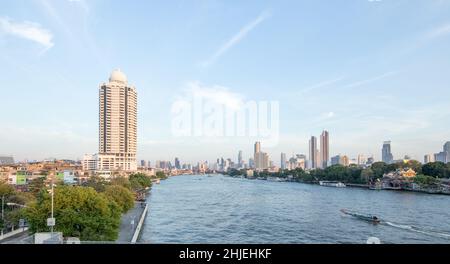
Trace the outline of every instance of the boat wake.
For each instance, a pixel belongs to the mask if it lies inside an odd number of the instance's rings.
[[[384,221],[383,223],[392,227],[419,233],[427,235],[450,239],[450,233],[439,232],[437,231],[421,228],[413,226],[400,224],[394,223],[388,221]]]

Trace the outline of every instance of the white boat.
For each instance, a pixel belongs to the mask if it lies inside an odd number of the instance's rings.
[[[345,184],[341,182],[329,181],[319,181],[319,183],[321,186],[332,187],[343,188],[347,186]]]
[[[160,179],[154,179],[152,182],[156,184],[160,184]]]

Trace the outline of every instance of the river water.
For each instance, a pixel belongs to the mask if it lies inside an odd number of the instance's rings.
[[[450,243],[450,196],[406,192],[386,191],[377,191],[354,188],[337,188],[289,182],[276,182],[235,178],[220,175],[173,176],[158,185],[154,185],[148,198],[149,209],[140,241],[146,243],[365,243],[369,237],[376,236],[383,243]],[[340,213],[341,207],[364,213],[376,215],[383,220],[382,224],[376,225]]]

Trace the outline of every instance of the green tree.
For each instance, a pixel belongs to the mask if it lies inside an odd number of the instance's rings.
[[[4,181],[0,181],[0,204],[2,202],[6,203],[6,199],[10,200],[8,198],[16,193],[14,188],[9,184]],[[4,220],[0,218],[0,229],[2,229],[6,226],[7,222],[8,221],[2,221]],[[5,201],[1,201],[3,200],[1,199],[5,199]],[[1,207],[0,209],[1,211]]]
[[[437,185],[439,182],[439,180],[434,177],[432,177],[424,175],[416,175],[418,176],[414,177],[414,182],[420,185],[425,186],[430,186]]]
[[[447,166],[442,162],[430,162],[432,163],[428,163],[422,166],[422,173],[425,175],[435,177],[444,178],[448,175],[446,175],[446,170]]]
[[[15,193],[15,189],[9,184],[4,181],[0,181],[0,199],[4,196],[8,196],[13,194]]]
[[[333,181],[347,181],[348,179],[347,175],[348,175],[347,169],[345,166],[341,165],[332,165],[334,166],[327,167],[325,170],[326,175],[325,175],[324,179],[326,180]]]
[[[106,188],[106,185],[108,185],[108,183],[103,177],[95,176],[91,176],[84,184],[84,186],[88,187],[92,187],[94,189],[98,192],[104,192]]]
[[[392,172],[397,170],[398,169],[403,167],[403,162],[401,163],[396,163],[388,164],[385,170],[385,172]]]
[[[110,185],[112,186],[107,186],[104,194],[111,200],[111,199],[117,203],[121,209],[123,214],[124,213],[125,213],[132,208],[133,208],[134,204],[134,196],[132,192],[128,189],[122,186],[116,185]]]
[[[355,165],[352,165],[347,168],[347,176],[346,180],[348,183],[352,183],[363,184],[367,182],[362,178],[362,169]]]
[[[160,179],[167,179],[167,175],[162,171],[157,171],[155,176]]]
[[[42,189],[45,189],[45,177],[41,177],[31,180],[28,184],[28,188],[29,192],[33,194],[33,195],[37,195]]]
[[[370,182],[373,178],[374,177],[374,173],[372,169],[371,168],[367,168],[363,170],[362,169],[361,176],[362,180],[366,183]]]
[[[151,178],[148,176],[142,173],[138,173],[130,175],[129,180],[131,184],[132,189],[136,191],[152,186]]]
[[[384,173],[388,172],[387,171],[387,164],[383,162],[376,162],[371,165],[371,168],[374,174],[375,179],[378,179],[383,177]]]
[[[238,170],[233,168],[228,171],[228,175],[232,176],[236,176],[241,175],[241,172]]]
[[[123,177],[118,177],[111,179],[110,184],[112,185],[116,185],[121,186],[129,190],[131,190],[131,184],[129,180],[127,178]]]
[[[112,241],[117,239],[120,223],[121,209],[116,202],[110,200],[102,193],[97,193],[93,188],[77,186],[59,186],[55,188],[54,201],[54,216],[56,219],[55,231],[63,232],[64,236],[69,236],[80,237],[81,240],[88,241]],[[48,232],[49,228],[46,225],[46,219],[50,217],[51,207],[51,197],[49,193],[45,192],[40,192],[37,201],[32,203],[25,211],[26,216],[32,232]]]
[[[34,195],[30,192],[17,192],[8,197],[8,202],[16,203],[17,204],[26,205],[36,200],[35,195]]]

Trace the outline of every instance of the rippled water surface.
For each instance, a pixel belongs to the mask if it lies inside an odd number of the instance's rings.
[[[234,178],[218,175],[200,175],[196,176],[180,176],[172,177],[154,186],[148,199],[150,205],[140,242],[159,243],[365,243],[368,237],[374,236],[380,238],[383,243],[450,243],[450,196],[434,195],[407,192],[377,191],[353,188],[336,188],[288,182],[275,182]],[[359,212],[377,215],[385,221],[379,225],[374,225],[339,213],[341,208],[351,209]]]

